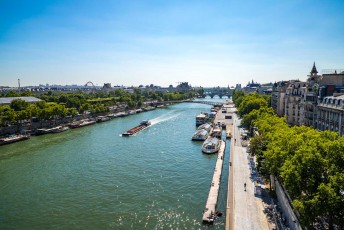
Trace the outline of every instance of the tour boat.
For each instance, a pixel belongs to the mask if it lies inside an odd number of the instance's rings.
[[[201,125],[200,125],[197,130],[203,130],[201,129],[208,131],[206,132],[210,132],[212,127],[210,124],[206,123]]]
[[[199,130],[198,130],[193,134],[192,139],[192,140],[199,141],[205,141],[208,137],[209,135],[207,131],[203,129]]]
[[[123,133],[122,132],[122,136],[131,136],[148,127],[151,125],[151,122],[147,120],[142,121],[138,126],[137,126]]]
[[[214,137],[221,138],[222,134],[222,128],[219,126],[215,126],[212,132],[211,136]]]
[[[221,143],[218,138],[212,137],[208,137],[204,143],[203,142],[202,148],[202,152],[208,154],[210,154],[218,152],[220,148],[221,144]]]
[[[207,114],[202,113],[196,116],[196,126],[198,126],[206,123],[206,122],[208,118]]]

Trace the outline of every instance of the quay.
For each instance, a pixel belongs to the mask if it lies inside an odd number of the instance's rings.
[[[211,184],[209,193],[202,219],[204,224],[211,224],[213,223],[216,216],[216,211],[218,196],[220,188],[222,172],[223,163],[224,159],[225,147],[225,141],[221,141],[221,146],[219,150],[215,167],[212,182]]]

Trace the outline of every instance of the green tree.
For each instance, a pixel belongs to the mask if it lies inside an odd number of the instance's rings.
[[[29,103],[21,99],[16,99],[14,100],[10,103],[10,107],[16,111],[19,111],[24,110],[28,107]]]

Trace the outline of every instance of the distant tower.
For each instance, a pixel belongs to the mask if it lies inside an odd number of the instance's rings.
[[[20,90],[20,79],[18,79],[18,90]]]
[[[312,68],[312,69],[310,73],[311,76],[317,75],[318,72],[315,65],[315,61]]]

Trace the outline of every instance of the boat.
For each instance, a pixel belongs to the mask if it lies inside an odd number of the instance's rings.
[[[42,135],[50,133],[59,133],[65,131],[69,129],[69,127],[63,126],[55,126],[57,127],[49,128],[45,128],[37,129],[35,133],[35,135]]]
[[[80,121],[74,122],[70,124],[70,128],[78,128],[94,124],[97,122],[94,120],[82,120]]]
[[[136,110],[129,110],[127,114],[130,115],[136,114]]]
[[[202,130],[203,129],[207,131],[208,132],[210,132],[212,127],[210,124],[206,123],[204,124],[203,124],[200,126],[199,126],[197,130]]]
[[[157,109],[154,107],[149,106],[144,108],[143,107],[143,111],[151,111]]]
[[[214,137],[208,137],[204,143],[203,142],[202,148],[202,152],[208,154],[210,154],[218,152],[220,148],[221,144],[220,140]]]
[[[110,117],[106,116],[98,116],[96,120],[96,122],[99,122],[97,123],[102,122],[109,121],[110,119]]]
[[[202,113],[196,116],[196,126],[198,126],[206,123],[206,122],[208,118],[207,114]]]
[[[58,133],[63,132],[69,130],[69,127],[67,126],[58,126],[57,129],[53,130],[53,133]]]
[[[138,126],[137,126],[123,133],[122,132],[122,136],[131,136],[148,127],[151,125],[151,122],[147,120],[142,121]]]
[[[222,134],[222,128],[220,126],[216,125],[213,130],[211,134],[212,137],[221,138]]]
[[[192,139],[194,141],[204,141],[208,138],[209,134],[205,129],[200,129],[202,130],[198,130],[193,134]]]
[[[120,112],[114,115],[117,117],[123,117],[128,116],[128,113],[124,112]]]
[[[136,109],[135,111],[136,113],[140,113],[144,111],[140,108],[141,109]]]
[[[1,138],[0,139],[0,145],[4,145],[20,141],[29,139],[30,137],[31,136],[26,134],[24,135],[21,134],[15,135],[14,134],[7,137]]]

